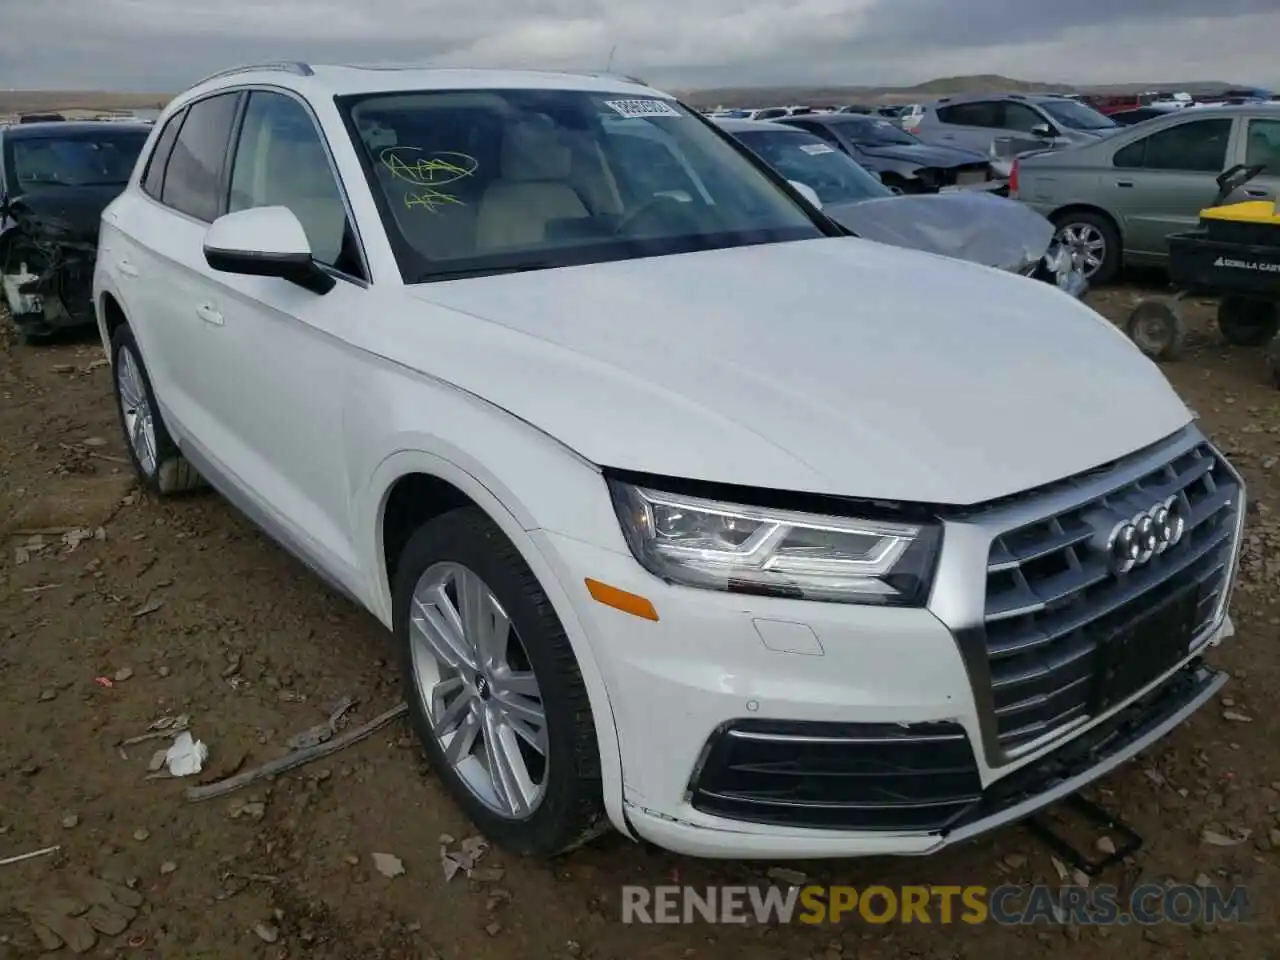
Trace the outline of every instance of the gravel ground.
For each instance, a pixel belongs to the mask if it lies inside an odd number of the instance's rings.
[[[319,723],[343,696],[360,701],[344,722],[349,730],[398,702],[391,644],[378,622],[324,587],[214,494],[157,503],[132,484],[99,345],[91,337],[47,348],[18,347],[6,330],[0,350],[0,521],[8,524],[0,574],[0,858],[59,844],[57,854],[0,867],[0,958],[35,956],[42,948],[28,916],[76,913],[63,894],[89,872],[125,884],[79,919],[99,928],[92,955],[141,957],[494,958],[742,958],[746,960],[991,957],[997,949],[1019,949],[1042,957],[1280,957],[1275,893],[1280,862],[1280,725],[1268,703],[1280,684],[1277,501],[1280,403],[1260,351],[1224,347],[1201,303],[1192,308],[1188,355],[1165,371],[1251,483],[1252,507],[1242,580],[1233,609],[1239,635],[1211,658],[1234,675],[1223,699],[1104,782],[1095,794],[1145,835],[1146,847],[1100,881],[1245,884],[1253,907],[1248,923],[1144,928],[869,925],[857,919],[838,927],[636,926],[619,922],[621,884],[763,883],[769,863],[699,863],[610,836],[548,868],[487,851],[473,874],[444,879],[439,855],[442,835],[462,841],[474,834],[440,789],[402,720],[327,759],[219,799],[191,804],[180,782],[147,775],[160,739],[120,747],[162,717],[188,716],[193,734],[209,745],[208,778],[246,769],[283,754],[288,737]],[[818,882],[866,885],[1059,882],[1048,850],[1016,826],[930,859],[788,864]],[[1117,288],[1092,295],[1095,306],[1113,318],[1123,314],[1138,293]],[[397,857],[405,872],[387,878],[375,853]],[[1224,847],[1205,841],[1206,832],[1241,841]]]

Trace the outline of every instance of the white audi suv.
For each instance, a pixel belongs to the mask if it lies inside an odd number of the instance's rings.
[[[136,472],[159,495],[210,485],[396,634],[413,724],[443,785],[491,840],[539,857],[569,850],[609,827],[693,855],[776,858],[925,853],[1023,817],[1094,780],[1172,729],[1226,682],[1203,655],[1231,631],[1227,614],[1244,512],[1242,482],[1153,364],[1093,310],[1040,281],[851,236],[724,133],[670,96],[623,77],[553,73],[371,68],[280,63],[228,70],[175,97],[157,122],[126,191],[104,212],[94,299]]]

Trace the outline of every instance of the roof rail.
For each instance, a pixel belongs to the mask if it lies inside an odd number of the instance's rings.
[[[213,80],[248,72],[272,71],[287,72],[299,76],[314,76],[314,71],[308,63],[300,61],[276,61],[264,63],[240,65],[220,71],[205,77],[192,86],[198,86]]]
[[[647,82],[639,78],[629,75],[614,72],[602,71],[565,71],[573,75],[585,76],[600,79],[606,79],[631,83],[643,86],[649,86]]]

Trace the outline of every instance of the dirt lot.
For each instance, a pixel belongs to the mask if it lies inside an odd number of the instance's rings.
[[[1239,635],[1213,658],[1235,674],[1227,697],[1104,783],[1099,796],[1148,838],[1143,851],[1100,881],[1247,884],[1252,918],[1244,924],[1112,928],[870,925],[856,919],[840,927],[628,926],[618,921],[621,884],[764,882],[770,864],[705,863],[674,857],[612,836],[548,869],[490,851],[473,878],[442,876],[439,839],[473,834],[441,791],[401,721],[326,760],[205,804],[183,799],[188,780],[147,779],[149,762],[166,739],[120,747],[161,717],[189,714],[192,732],[210,746],[207,776],[250,768],[283,753],[288,737],[321,721],[345,695],[360,700],[346,722],[361,724],[399,699],[389,638],[371,617],[335,596],[212,493],[161,504],[132,487],[99,345],[91,337],[45,349],[16,346],[7,323],[0,353],[0,520],[9,526],[0,572],[0,858],[57,844],[59,853],[0,867],[0,958],[31,956],[42,949],[20,908],[45,905],[85,870],[130,882],[142,901],[124,932],[100,937],[92,955],[141,957],[496,958],[739,958],[755,960],[990,957],[1004,948],[1046,957],[1280,957],[1277,893],[1280,856],[1280,730],[1273,697],[1280,686],[1280,536],[1273,511],[1280,508],[1280,393],[1271,388],[1260,352],[1224,348],[1199,305],[1188,356],[1165,370],[1251,483],[1250,539],[1234,613]],[[856,884],[1059,882],[1048,851],[1022,829],[1013,828],[930,860],[793,863],[817,882]],[[1136,296],[1130,288],[1095,295],[1101,310],[1119,316]],[[398,856],[406,873],[389,879],[375,868],[374,853]],[[1228,847],[1205,842],[1205,831],[1228,838],[1248,837]]]

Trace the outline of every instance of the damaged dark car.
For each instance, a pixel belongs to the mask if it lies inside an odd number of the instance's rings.
[[[886,185],[910,194],[932,194],[951,187],[969,187],[985,184],[995,179],[987,155],[968,150],[924,143],[884,117],[841,114],[826,115],[780,118],[777,123],[801,129],[820,138],[881,177]]]
[[[5,301],[23,342],[42,343],[63,330],[94,325],[92,282],[102,210],[126,187],[135,163],[153,128],[149,124],[96,121],[47,121],[0,127],[0,281]]]
[[[1050,283],[1079,300],[1089,290],[1078,258],[1055,240],[1053,225],[1042,215],[1020,203],[979,190],[962,190],[932,194],[902,195],[887,187],[878,175],[868,171],[832,145],[804,131],[780,123],[736,120],[715,120],[720,127],[798,188],[828,217],[854,235],[877,242],[919,250],[1000,269]]]

